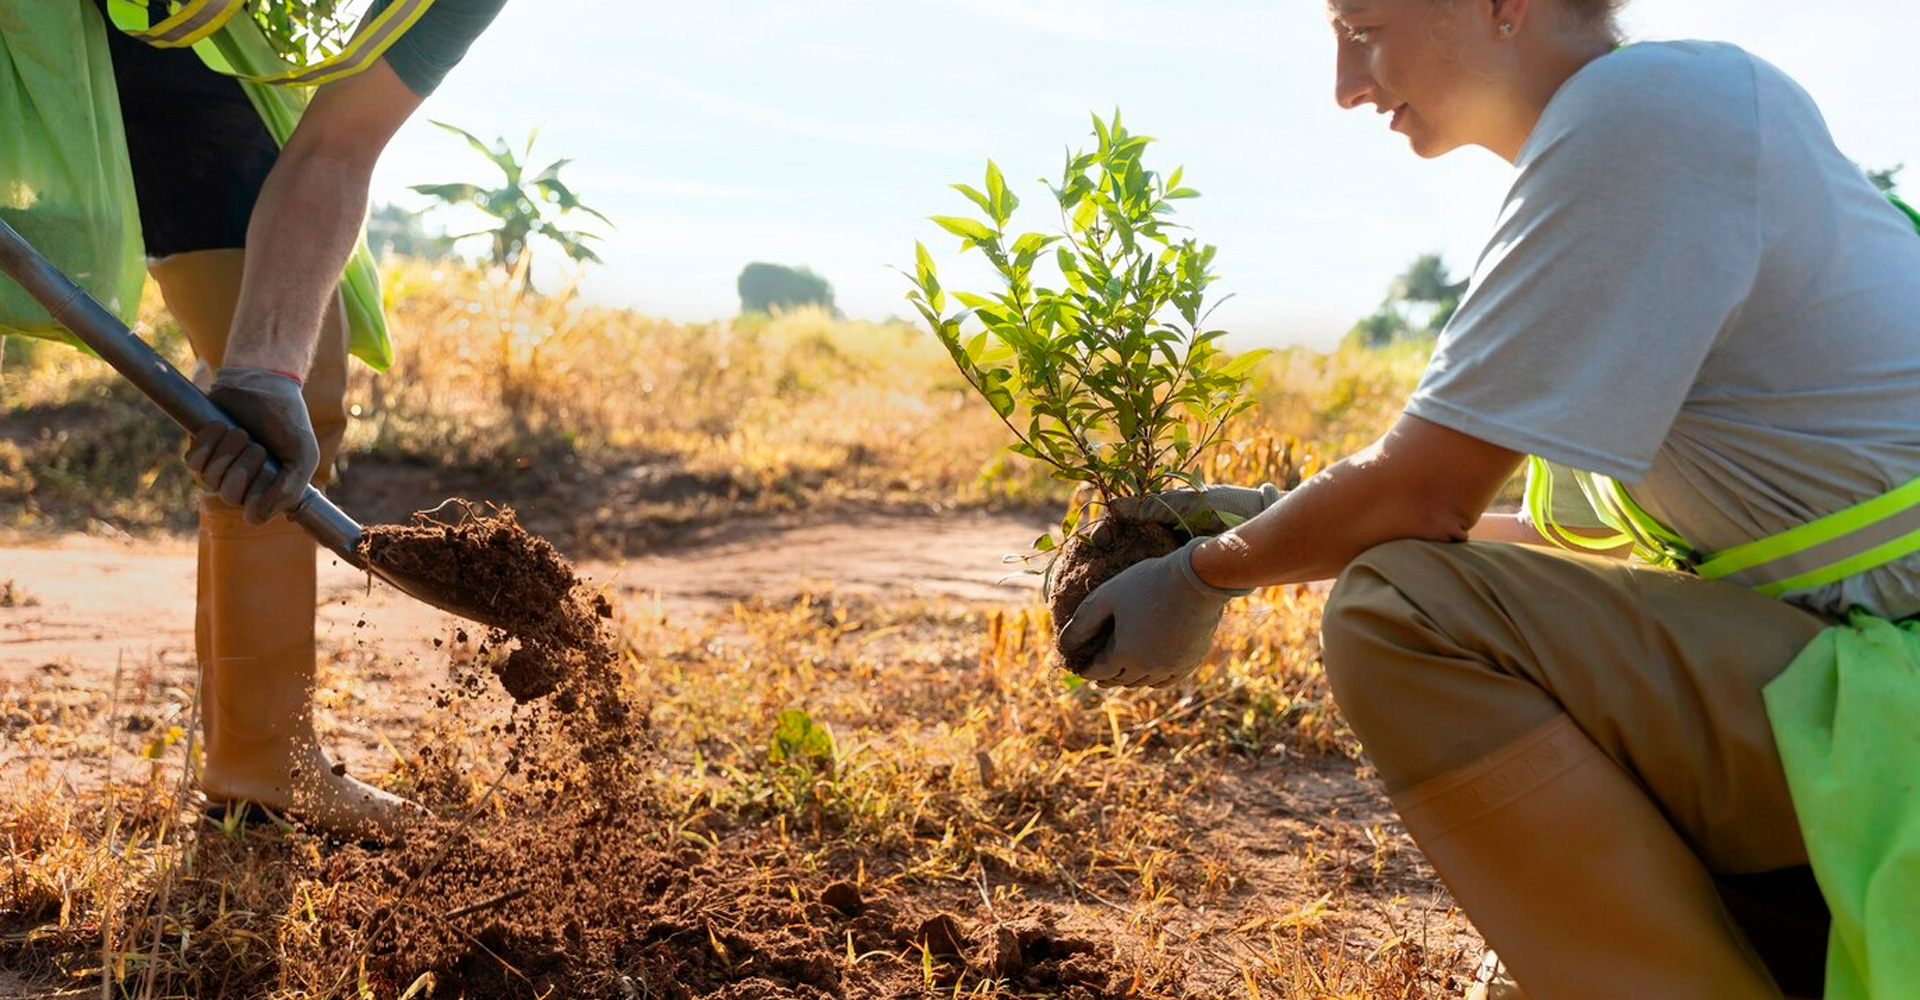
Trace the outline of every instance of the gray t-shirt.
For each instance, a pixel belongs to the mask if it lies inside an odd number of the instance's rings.
[[[1406,412],[1504,447],[1614,477],[1654,516],[1709,553],[1805,524],[1920,477],[1920,234],[1836,147],[1810,96],[1776,68],[1730,44],[1641,43],[1600,58],[1572,77],[1553,98],[1517,160],[1515,181],[1462,305],[1443,335]],[[1832,614],[1856,605],[1894,619],[1920,614],[1920,556],[1787,598]]]

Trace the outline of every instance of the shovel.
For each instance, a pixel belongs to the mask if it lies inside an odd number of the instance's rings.
[[[52,316],[128,380],[189,434],[211,422],[238,426],[199,389],[100,304],[38,253],[18,232],[0,218],[0,269],[28,292]],[[370,563],[362,550],[363,527],[309,484],[301,500],[286,515],[337,557],[423,602],[482,624],[496,624],[474,602],[433,582]],[[265,474],[277,472],[277,462],[269,456]]]

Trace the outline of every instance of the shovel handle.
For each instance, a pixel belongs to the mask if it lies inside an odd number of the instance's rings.
[[[125,326],[119,319],[37,252],[16,230],[0,217],[0,269],[23,288],[59,322],[136,387],[190,435],[213,421],[232,427],[239,426],[187,378]],[[353,566],[365,568],[358,549],[363,528],[309,484],[300,500],[287,516],[335,554]],[[270,456],[264,474],[277,473],[278,462]]]

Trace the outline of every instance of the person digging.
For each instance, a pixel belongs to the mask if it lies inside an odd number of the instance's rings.
[[[1229,601],[1260,586],[1338,578],[1324,614],[1324,662],[1335,696],[1410,832],[1512,975],[1505,993],[1540,998],[1920,997],[1920,935],[1910,911],[1920,880],[1915,719],[1920,716],[1920,342],[1920,216],[1883,196],[1836,147],[1812,99],[1781,71],[1731,45],[1701,42],[1622,44],[1608,0],[1331,0],[1340,105],[1377,110],[1422,158],[1479,145],[1514,165],[1513,185],[1468,291],[1398,422],[1377,442],[1289,492],[1224,487],[1156,495],[1121,513],[1191,527],[1214,510],[1250,520],[1128,569],[1090,594],[1061,632],[1062,649],[1091,647],[1087,678],[1115,685],[1172,685],[1196,668]],[[1525,512],[1485,513],[1524,459],[1529,466]]]
[[[341,56],[279,79],[239,81],[212,67],[237,46],[262,40],[238,0],[191,5],[172,17],[126,0],[94,0],[86,30],[106,32],[149,271],[200,361],[214,370],[209,395],[245,431],[210,425],[193,434],[185,458],[201,486],[196,631],[205,755],[199,786],[216,812],[249,802],[291,815],[343,838],[389,838],[424,811],[412,803],[357,780],[330,762],[314,731],[316,545],[283,515],[309,483],[327,485],[345,428],[349,319],[339,285],[366,213],[370,175],[386,144],[497,15],[506,0],[378,0]],[[305,106],[263,84],[320,83]],[[281,108],[291,133],[277,136],[261,108]],[[262,471],[269,454],[279,461],[277,476]]]

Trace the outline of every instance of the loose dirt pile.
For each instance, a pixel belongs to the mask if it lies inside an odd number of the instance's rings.
[[[479,670],[491,670],[516,701],[509,720],[492,728],[493,746],[455,729],[428,737],[411,766],[415,794],[439,816],[382,851],[346,847],[314,859],[311,878],[331,888],[335,919],[322,922],[293,962],[323,969],[344,954],[359,955],[376,994],[397,994],[428,972],[466,998],[545,996],[722,1000],[865,1000],[916,994],[933,984],[998,977],[1036,994],[1086,1000],[1116,997],[1109,949],[1059,933],[1037,908],[973,925],[956,914],[910,909],[815,870],[793,868],[784,844],[753,828],[688,830],[680,811],[666,805],[653,777],[662,765],[648,745],[646,707],[635,704],[605,598],[592,597],[552,546],[525,532],[509,512],[368,529],[367,556],[381,565],[459,589],[503,627],[489,630],[470,667],[458,668],[442,703],[483,695],[489,687]]]
[[[873,1000],[914,995],[970,972],[971,981],[1002,978],[1027,995],[1096,1000],[1120,996],[1107,948],[1058,932],[1044,912],[1033,908],[1002,921],[971,922],[950,913],[903,909],[886,897],[869,899],[850,882],[829,883],[788,866],[771,846],[738,841],[717,852],[665,841],[668,824],[641,822],[631,808],[617,817],[572,810],[482,829],[439,828],[387,853],[342,852],[329,860],[319,877],[345,888],[343,902],[355,911],[369,982],[382,996],[403,990],[424,971],[469,998],[556,996],[595,998],[655,997],[676,1000]],[[401,886],[378,896],[360,891],[363,886]],[[921,961],[922,946],[931,956],[932,984]],[[314,941],[324,951],[349,942]]]
[[[1056,633],[1056,653],[1064,664],[1075,673],[1082,673],[1110,633],[1110,626],[1088,645],[1072,651],[1058,646],[1057,638],[1085,598],[1104,583],[1138,562],[1168,554],[1180,548],[1187,539],[1165,525],[1122,520],[1109,517],[1068,538],[1051,570],[1048,598]]]

